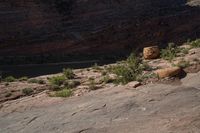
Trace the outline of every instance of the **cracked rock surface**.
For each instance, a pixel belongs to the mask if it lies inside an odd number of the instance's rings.
[[[94,91],[80,97],[74,97],[66,99],[53,98],[45,97],[43,93],[35,97],[29,97],[7,102],[2,104],[0,110],[0,133],[40,133],[38,132],[46,133],[187,133],[191,132],[196,133],[200,132],[200,73],[189,74],[177,84],[176,83],[170,84],[149,84],[145,86],[141,86],[135,89],[126,89],[121,86],[113,87]]]

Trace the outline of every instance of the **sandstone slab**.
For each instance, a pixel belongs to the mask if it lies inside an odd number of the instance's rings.
[[[159,77],[160,78],[172,77],[177,75],[181,72],[181,68],[179,67],[170,67],[172,68],[167,68],[156,70],[155,72]]]

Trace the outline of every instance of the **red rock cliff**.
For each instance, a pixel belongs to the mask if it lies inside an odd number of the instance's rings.
[[[17,55],[31,55],[49,53],[106,53],[136,49],[148,45],[157,44],[161,45],[170,42],[180,42],[192,38],[196,38],[200,36],[200,19],[199,0],[192,0],[193,6],[187,5],[187,0],[1,0],[0,5],[0,55],[4,56]]]

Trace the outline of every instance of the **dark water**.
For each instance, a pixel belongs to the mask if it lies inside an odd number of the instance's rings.
[[[99,65],[107,64],[109,63],[113,63],[110,61],[97,61],[93,60],[95,61],[91,61],[75,62],[67,62],[59,63],[49,64],[45,64],[27,65],[17,65],[11,66],[8,65],[4,66],[0,66],[0,75],[1,73],[2,77],[11,76],[11,75],[17,78],[24,76],[26,76],[30,78],[33,77],[50,74],[53,74],[61,72],[63,68],[70,68],[77,69],[89,67],[93,66],[96,62]]]

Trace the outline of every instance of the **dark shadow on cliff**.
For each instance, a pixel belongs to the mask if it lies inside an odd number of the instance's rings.
[[[34,0],[31,2],[17,2],[13,0],[1,2],[1,10],[0,29],[1,29],[0,36],[0,63],[11,66],[6,68],[3,70],[23,75],[21,68],[13,66],[15,64],[40,64],[62,62],[73,61],[98,60],[101,62],[113,62],[125,58],[131,51],[141,51],[143,47],[153,45],[158,45],[162,48],[166,46],[169,42],[173,42],[179,45],[185,42],[189,39],[192,40],[200,37],[200,10],[199,6],[187,5],[187,0],[142,0],[138,1],[128,0],[90,0],[86,1],[68,0],[54,0],[44,1]],[[41,65],[43,69],[38,68],[31,72],[31,68],[27,70],[24,68],[25,73],[33,73],[34,75],[39,75],[60,72],[62,65],[54,69],[45,69],[46,65]],[[56,59],[51,60],[51,55],[61,55]],[[84,65],[78,65],[75,68],[87,67]],[[63,54],[68,56],[63,58]],[[197,2],[198,5],[198,0],[192,0]]]

